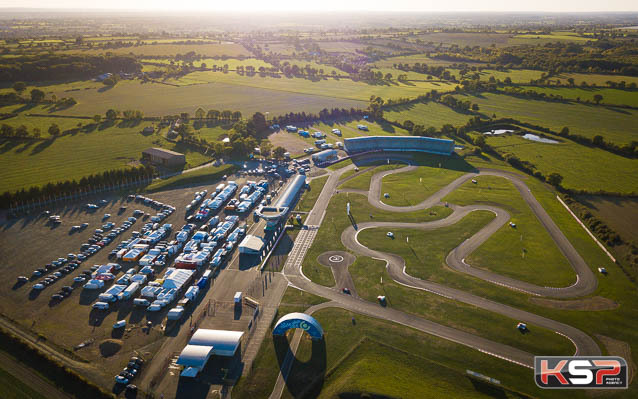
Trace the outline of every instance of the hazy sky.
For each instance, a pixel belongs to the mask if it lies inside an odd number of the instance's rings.
[[[452,1],[430,0],[321,0],[317,1],[291,0],[241,0],[237,1],[217,0],[76,0],[0,0],[0,7],[66,8],[135,9],[162,10],[221,10],[241,11],[250,10],[296,11],[309,11],[313,10],[330,11],[362,10],[377,11],[393,10],[398,11],[540,11],[571,12],[604,11],[638,11],[638,0],[489,0],[456,0]]]

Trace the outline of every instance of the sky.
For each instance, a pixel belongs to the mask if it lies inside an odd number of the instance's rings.
[[[454,11],[533,11],[566,12],[616,11],[638,11],[638,0],[632,0],[484,0],[456,0],[452,1],[430,0],[326,0],[314,1],[292,0],[242,0],[238,1],[216,0],[109,0],[0,0],[0,7],[71,9],[75,8],[86,9],[119,9],[205,11],[254,11],[258,10],[277,11],[427,11],[435,12]]]

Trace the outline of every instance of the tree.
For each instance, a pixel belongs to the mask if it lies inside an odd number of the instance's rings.
[[[58,136],[61,132],[59,126],[53,122],[48,129],[48,133],[52,136]]]
[[[240,111],[234,111],[231,116],[231,118],[233,121],[237,121],[241,119],[242,117],[242,115]]]
[[[196,110],[195,115],[197,119],[203,119],[205,115],[205,112],[201,107]]]
[[[471,105],[473,106],[471,107],[473,111],[479,111],[479,105],[475,103]]]
[[[595,94],[593,98],[593,100],[594,100],[596,104],[598,104],[603,100],[603,96],[599,94]]]
[[[559,187],[562,182],[563,178],[559,173],[553,172],[548,176],[547,181],[550,184],[556,187]]]
[[[569,128],[567,127],[563,127],[559,133],[559,135],[565,137],[569,135]]]
[[[486,143],[485,137],[483,135],[479,135],[474,141],[474,144],[482,149],[485,147]]]
[[[575,86],[575,80],[572,78],[568,78],[567,80],[570,86],[573,86],[571,87]]]
[[[207,114],[207,118],[210,119],[215,120],[219,119],[220,115],[220,111],[216,110],[209,110]]]
[[[19,94],[21,94],[27,87],[26,83],[20,81],[13,83],[13,89]]]
[[[33,129],[33,137],[37,139],[41,137],[41,133],[40,129],[36,127],[36,128]]]
[[[258,133],[263,131],[267,129],[268,128],[265,116],[261,113],[260,112],[256,112],[252,117],[252,121],[256,132]]]
[[[592,141],[594,145],[598,146],[602,146],[604,144],[604,140],[602,136],[601,135],[598,135],[594,136]]]
[[[38,103],[42,101],[45,97],[45,93],[41,90],[37,89],[32,89],[30,93],[31,97],[31,101],[34,103]]]
[[[93,121],[97,124],[99,124],[101,120],[101,115],[97,114],[93,116]]]
[[[280,146],[279,146],[274,149],[273,154],[274,158],[278,160],[282,159],[284,157],[284,153],[286,153],[286,149]]]
[[[270,154],[271,156],[273,146],[272,145],[269,141],[266,140],[261,143],[260,148],[261,155],[266,158],[270,157]]]
[[[110,110],[107,110],[105,115],[108,120],[115,120],[119,114],[119,111],[112,109],[108,109]]]
[[[508,75],[506,78],[505,76],[504,82],[505,84],[510,85],[512,84],[512,81],[510,77]]]

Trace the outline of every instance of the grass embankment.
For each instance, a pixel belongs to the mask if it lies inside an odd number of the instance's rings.
[[[467,258],[467,262],[473,266],[483,268],[524,281],[544,286],[562,287],[574,283],[576,278],[574,271],[542,225],[512,183],[503,178],[494,176],[478,176],[476,185],[469,180],[442,200],[459,205],[486,204],[499,206],[508,211],[517,228],[512,228],[507,224],[502,227]],[[441,232],[430,233],[427,239],[437,241],[442,245],[446,242],[437,240]]]
[[[479,96],[456,95],[457,99],[468,100],[479,105],[480,112],[488,116],[495,114],[497,118],[511,118],[549,128],[556,132],[567,126],[572,134],[577,134],[592,138],[597,135],[602,135],[605,140],[621,145],[638,139],[638,126],[635,122],[638,115],[638,110],[624,109],[616,109],[603,106],[545,101],[520,98],[503,94],[485,93]]]
[[[345,251],[346,249],[340,241],[341,232],[351,225],[351,220],[345,215],[347,202],[351,202],[351,216],[355,223],[359,223],[372,220],[377,221],[426,221],[440,219],[448,216],[451,212],[450,208],[440,207],[434,207],[430,209],[406,213],[394,213],[381,210],[370,206],[365,195],[342,193],[332,197],[322,224],[312,245],[309,249],[303,263],[303,272],[308,278],[317,283],[326,286],[333,286],[335,282],[331,270],[317,262],[317,257],[324,252],[335,250]]]
[[[342,161],[329,166],[328,165],[328,169],[333,170],[333,171],[338,170],[352,164],[353,163],[351,159],[347,159],[347,160]]]
[[[505,154],[512,154],[524,161],[528,161],[534,165],[546,176],[554,172],[561,174],[564,178],[562,184],[565,188],[595,192],[599,190],[622,193],[638,192],[638,176],[635,172],[638,168],[638,159],[633,159],[620,156],[601,149],[584,146],[567,140],[557,144],[540,143],[524,139],[515,135],[505,135],[501,136],[487,136],[487,143],[499,152]]]
[[[170,189],[194,185],[210,183],[211,184],[221,179],[223,175],[231,175],[235,170],[237,166],[231,165],[212,166],[212,165],[200,169],[188,172],[162,180],[156,180],[144,189],[147,191],[153,192]]]
[[[408,172],[388,175],[382,180],[381,195],[380,200],[389,205],[396,206],[408,206],[417,204],[423,201],[450,183],[457,178],[474,169],[461,158],[435,155],[428,155],[421,158],[419,162],[420,166],[416,170]],[[385,193],[389,193],[389,198],[384,198]]]
[[[542,391],[535,386],[530,370],[452,342],[435,337],[410,328],[339,309],[324,309],[312,314],[322,326],[325,335],[325,347],[314,344],[306,335],[302,338],[286,391],[286,397],[299,395],[314,382],[318,384],[310,392],[311,396],[317,395],[321,398],[332,398],[348,392],[365,392],[393,397],[420,398],[427,397],[483,397],[487,396],[516,397],[508,388],[513,387],[520,392],[548,397],[561,397],[561,392]],[[497,387],[470,379],[466,374],[467,368],[500,380],[502,385]]]
[[[4,399],[45,399],[45,397],[31,388],[31,387],[1,368],[0,369],[0,396]]]
[[[341,184],[338,188],[346,189],[350,189],[369,190],[372,176],[378,173],[390,170],[398,169],[406,166],[406,164],[400,163],[392,163],[388,164],[378,161],[371,165],[376,165],[381,164],[380,166],[371,168],[367,171]],[[361,165],[359,168],[368,166],[367,164],[365,165]]]
[[[309,188],[305,190],[302,197],[298,203],[295,209],[297,211],[304,212],[308,212],[312,210],[328,178],[328,175],[312,179],[309,184]]]

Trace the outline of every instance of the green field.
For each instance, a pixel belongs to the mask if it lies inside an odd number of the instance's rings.
[[[294,397],[300,387],[306,387],[311,380],[322,376],[324,367],[326,373],[320,398],[333,398],[347,392],[368,392],[372,394],[389,395],[380,397],[431,398],[454,397],[497,397],[506,398],[512,395],[507,390],[510,386],[528,394],[561,397],[559,392],[540,391],[534,384],[529,370],[465,347],[403,326],[356,314],[340,309],[324,309],[312,314],[322,325],[325,338],[325,350],[315,348],[316,357],[312,358],[313,348],[311,340],[306,338],[302,339],[297,354],[297,366],[292,369],[298,371],[290,376],[292,384],[286,393]],[[471,380],[465,375],[467,368],[501,380],[501,387],[494,387]]]
[[[599,190],[623,193],[638,192],[638,176],[635,172],[638,167],[638,160],[622,157],[597,148],[588,147],[566,140],[559,144],[553,144],[539,143],[521,138],[515,135],[503,135],[501,136],[487,136],[487,143],[499,152],[512,154],[535,165],[543,174],[548,175],[553,172],[559,172],[564,178],[562,184],[565,188],[580,189],[595,192]]]
[[[567,355],[573,353],[574,347],[570,341],[552,331],[535,326],[530,328],[531,334],[521,334],[515,327],[518,321],[507,317],[428,292],[406,287],[393,281],[385,267],[385,262],[366,257],[358,257],[355,263],[349,267],[358,295],[367,301],[376,302],[378,294],[386,296],[387,306],[408,313],[414,314],[435,322],[493,340],[536,354]],[[385,237],[387,230],[377,229],[362,230],[358,237],[361,243],[369,248],[399,255],[406,259],[411,256],[410,266],[417,262],[417,257],[428,256],[430,252],[435,251],[434,246],[428,246],[429,252],[419,250],[423,242],[417,230],[409,229],[395,229],[396,241]],[[493,219],[493,213],[481,210],[470,215],[460,222],[466,228],[457,239],[466,238]],[[406,233],[417,244],[410,246],[405,244]]]
[[[515,35],[510,38],[509,44],[514,45],[540,45],[553,42],[576,42],[583,43],[587,41],[596,41],[593,38],[580,36],[576,33],[567,31],[563,32],[558,31],[547,34],[531,34],[533,33]]]
[[[574,73],[562,73],[547,80],[554,82],[558,79],[564,84],[567,83],[567,79],[572,78],[575,80],[575,84],[580,85],[584,81],[590,85],[595,84],[598,86],[607,86],[607,81],[619,82],[624,81],[628,84],[633,82],[638,84],[638,77],[617,75],[594,74]]]
[[[217,82],[176,87],[169,85],[154,83],[143,84],[138,81],[123,81],[107,91],[98,89],[77,91],[72,94],[79,104],[58,113],[68,115],[87,115],[102,114],[110,108],[125,109],[137,109],[149,116],[159,116],[187,112],[192,115],[197,108],[224,110],[239,110],[245,115],[251,115],[255,112],[269,113],[273,115],[300,111],[317,112],[326,107],[365,108],[365,102],[346,99],[337,99],[320,94],[307,94],[275,89],[270,89]],[[250,79],[258,80],[263,78],[255,77]]]
[[[553,102],[518,98],[512,96],[490,93],[486,93],[480,96],[458,96],[456,97],[476,103],[480,106],[480,112],[488,116],[495,114],[498,118],[512,118],[549,128],[558,132],[565,126],[569,127],[571,133],[592,138],[597,135],[602,135],[606,140],[619,144],[629,143],[633,140],[638,140],[638,126],[635,122],[638,117],[638,110],[616,109],[600,106],[570,103]]]
[[[602,103],[614,105],[626,105],[634,107],[638,107],[638,91],[624,90],[608,88],[580,88],[576,87],[572,88],[566,87],[532,87],[523,89],[528,89],[540,93],[544,93],[549,96],[550,95],[561,96],[567,99],[576,100],[578,97],[582,102],[586,101],[593,102],[594,95],[603,95]],[[622,114],[626,111],[623,109],[613,109],[613,111]],[[627,110],[630,112],[634,110]]]
[[[145,191],[154,192],[176,188],[187,187],[193,185],[208,184],[212,184],[220,180],[223,175],[229,175],[233,173],[236,167],[232,165],[223,165],[218,167],[214,166],[209,166],[177,175],[166,179],[156,180],[145,188]]]
[[[583,195],[576,198],[580,203],[588,207],[593,214],[604,221],[614,230],[627,240],[632,241],[638,240],[638,230],[634,227],[638,225],[638,199],[634,198],[613,197],[589,195]]]
[[[376,174],[385,171],[392,170],[404,167],[407,165],[400,163],[392,163],[388,164],[383,164],[377,167],[368,170],[358,176],[347,181],[341,184],[339,188],[345,189],[349,189],[368,190],[370,186],[370,182],[372,177]],[[379,165],[379,162],[375,163]]]
[[[78,49],[60,51],[60,53],[81,54],[89,54],[93,55],[110,53],[117,54],[133,54],[137,56],[149,57],[156,56],[174,56],[178,54],[185,54],[192,51],[203,56],[214,57],[228,56],[226,57],[249,56],[252,54],[241,45],[233,43],[223,44],[173,44],[167,43],[165,44],[158,44],[154,45],[150,44],[135,46],[117,48],[113,49],[112,48],[106,49],[98,48],[82,50]]]
[[[44,399],[46,398],[30,387],[29,384],[21,381],[0,367],[0,396],[4,399]],[[5,367],[11,367],[11,365],[5,365]]]
[[[468,165],[461,158],[432,155],[428,155],[425,159],[430,162],[421,162],[419,167],[414,171],[391,175],[384,177],[382,183],[380,200],[388,205],[399,206],[406,206],[415,205],[423,201],[454,180],[469,171]],[[389,193],[389,198],[384,198],[385,193]]]
[[[468,205],[480,203],[499,206],[508,211],[517,228],[512,228],[507,223],[467,258],[467,263],[473,266],[487,269],[497,273],[542,286],[562,287],[574,283],[576,276],[570,265],[512,183],[503,178],[494,176],[478,176],[476,185],[469,180],[442,200],[459,205]],[[431,232],[426,242],[433,245],[432,240],[443,246],[446,241],[437,241],[438,232]]]
[[[315,178],[309,182],[309,189],[306,190],[296,206],[295,210],[303,212],[307,212],[311,211],[315,204],[329,176]]]
[[[439,206],[426,210],[404,213],[394,213],[380,210],[371,206],[368,202],[366,197],[360,194],[340,193],[332,197],[322,224],[313,243],[304,259],[303,266],[303,274],[320,285],[334,286],[334,278],[330,269],[318,263],[317,257],[324,252],[334,250],[346,250],[340,240],[341,233],[352,223],[345,215],[346,203],[351,202],[351,214],[355,222],[359,223],[370,220],[370,214],[375,221],[426,221],[439,219],[449,216],[451,209]]]
[[[442,104],[434,102],[428,102],[426,103],[416,103],[389,107],[384,109],[384,118],[390,121],[396,121],[402,123],[409,120],[416,124],[422,125],[426,127],[434,127],[439,129],[446,124],[450,124],[456,126],[463,125],[473,116],[470,114],[464,114],[455,111],[451,108]]]
[[[150,147],[160,147],[177,151],[186,154],[187,167],[200,165],[210,158],[180,143],[175,144],[167,141],[158,133],[147,135],[139,133],[144,124],[136,127],[102,126],[96,128],[84,129],[72,134],[66,134],[54,139],[23,142],[5,139],[0,140],[0,192],[17,190],[32,186],[39,186],[52,182],[79,179],[87,175],[138,164],[141,157],[141,152]]]

